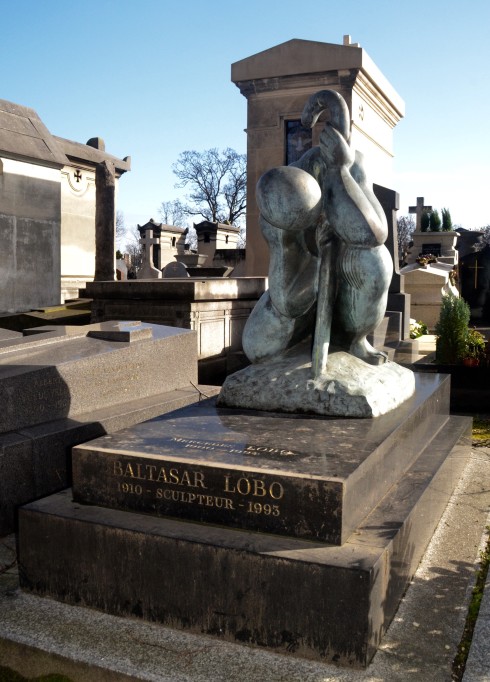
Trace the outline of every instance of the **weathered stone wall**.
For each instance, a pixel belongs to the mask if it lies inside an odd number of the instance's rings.
[[[0,242],[2,246],[2,256],[0,260],[0,312],[17,312],[60,303],[60,252],[61,206],[60,175],[59,170],[8,159],[0,159]]]

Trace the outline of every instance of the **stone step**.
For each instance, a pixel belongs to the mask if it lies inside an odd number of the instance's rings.
[[[150,516],[73,502],[69,490],[27,505],[20,512],[19,543],[20,580],[23,590],[69,603],[95,608],[116,615],[140,618],[187,631],[218,636],[223,640],[252,644],[278,652],[356,667],[366,666],[372,658],[425,549],[470,454],[471,419],[451,416],[444,428],[341,547],[327,544]]]

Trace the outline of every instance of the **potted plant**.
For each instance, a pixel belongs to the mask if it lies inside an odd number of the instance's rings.
[[[464,356],[462,360],[464,365],[471,367],[478,366],[485,353],[486,344],[485,337],[475,329],[468,329],[465,340]]]
[[[470,308],[464,300],[451,293],[443,296],[440,317],[435,327],[436,339],[436,349],[435,358],[431,361],[416,362],[413,369],[450,375],[450,398],[451,410],[468,412],[481,410],[481,404],[490,404],[490,350],[482,334],[475,329],[469,327],[470,315]]]

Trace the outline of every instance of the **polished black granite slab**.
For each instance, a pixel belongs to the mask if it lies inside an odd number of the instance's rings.
[[[446,425],[448,418],[449,382],[445,376],[418,374],[416,395],[390,414],[373,419],[348,419],[279,414],[220,408],[209,400],[77,447],[73,451],[73,495],[77,502],[283,535],[341,545]]]
[[[451,417],[374,509],[368,514],[342,546],[281,536],[151,516],[72,502],[69,490],[30,504],[19,510],[19,570],[22,589],[81,606],[93,607],[116,615],[137,617],[193,632],[210,634],[232,642],[245,643],[290,655],[301,656],[356,667],[367,666],[375,652],[467,461],[471,444],[471,418]],[[331,449],[331,444],[317,439],[314,449]],[[370,426],[378,435],[386,428],[381,424]],[[259,428],[252,443],[260,443],[263,433]],[[310,471],[315,472],[318,464],[309,463]],[[379,467],[377,477],[384,478],[385,472]],[[237,433],[242,433],[238,422],[233,423]],[[403,438],[395,446],[404,450]],[[426,412],[430,423],[432,408]]]

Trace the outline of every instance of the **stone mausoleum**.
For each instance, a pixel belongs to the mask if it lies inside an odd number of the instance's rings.
[[[62,303],[65,299],[78,297],[78,289],[94,278],[95,266],[95,171],[97,164],[107,160],[114,164],[116,183],[122,174],[130,169],[130,157],[121,159],[106,153],[102,139],[96,137],[83,144],[52,135],[33,109],[0,99],[0,242],[3,248],[0,263],[0,312],[18,312]]]
[[[286,42],[234,63],[231,68],[231,79],[247,99],[247,275],[267,276],[269,258],[268,249],[258,227],[258,210],[255,198],[255,187],[261,175],[271,168],[296,161],[307,149],[317,144],[325,119],[324,113],[312,130],[303,129],[300,121],[303,108],[309,96],[322,89],[332,89],[340,93],[347,103],[352,118],[352,146],[365,154],[371,180],[381,186],[392,187],[393,130],[404,115],[405,107],[404,102],[365,51],[357,44],[352,44],[349,36],[345,36],[343,45],[295,39]]]

